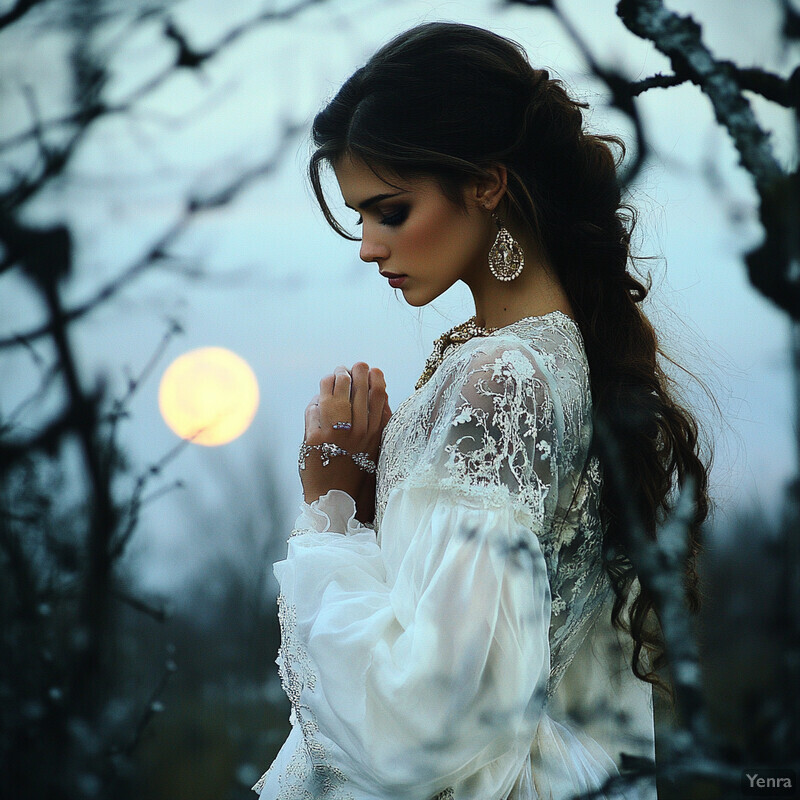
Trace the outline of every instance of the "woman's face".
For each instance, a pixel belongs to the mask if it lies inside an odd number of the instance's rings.
[[[455,206],[444,194],[435,179],[423,178],[396,181],[394,186],[384,181],[361,161],[345,156],[333,166],[346,205],[359,213],[362,234],[360,256],[363,261],[376,263],[382,274],[404,276],[392,283],[402,291],[405,299],[411,306],[422,306],[432,301],[460,279],[470,284],[470,278],[484,268],[493,233],[490,214],[475,202],[467,202],[467,210]]]

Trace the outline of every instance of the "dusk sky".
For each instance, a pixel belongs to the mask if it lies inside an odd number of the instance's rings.
[[[345,0],[320,4],[289,21],[258,27],[198,74],[178,74],[134,113],[99,125],[81,150],[67,182],[29,210],[33,219],[67,218],[77,233],[78,272],[65,289],[67,304],[79,302],[131,263],[177,216],[186,193],[210,190],[271,155],[287,122],[307,126],[290,144],[278,168],[223,209],[199,216],[175,250],[208,275],[195,281],[161,268],[150,271],[71,330],[87,387],[101,371],[120,394],[127,374],[138,374],[158,346],[171,317],[184,327],[135,396],[121,435],[135,465],[144,470],[178,442],[158,414],[158,380],[171,361],[188,350],[205,345],[228,347],[250,363],[260,385],[261,403],[251,428],[235,442],[216,448],[189,445],[168,465],[162,483],[180,479],[187,485],[146,507],[134,552],[148,563],[147,585],[167,587],[196,567],[204,551],[195,541],[193,514],[220,520],[219,541],[224,542],[226,516],[258,505],[267,462],[278,479],[289,531],[301,498],[296,459],[303,432],[303,410],[326,372],[362,359],[384,371],[393,409],[412,391],[436,335],[474,313],[466,286],[457,286],[424,310],[413,309],[379,277],[376,265],[359,261],[357,244],[340,239],[325,224],[307,186],[308,123],[348,75],[394,34],[420,22],[444,19],[482,25],[523,43],[534,65],[547,67],[592,106],[590,128],[631,138],[627,120],[606,108],[606,96],[553,16],[546,9],[506,8],[493,2],[361,2]],[[716,125],[709,103],[694,86],[649,92],[639,100],[654,152],[632,190],[631,200],[641,213],[635,244],[654,280],[647,308],[669,353],[707,383],[720,406],[720,414],[692,381],[679,380],[716,446],[712,491],[721,516],[757,498],[772,514],[796,465],[788,320],[749,286],[741,255],[758,241],[754,190],[725,131]],[[792,58],[777,47],[778,4],[772,1],[668,0],[669,8],[696,16],[715,55],[786,72]],[[0,57],[0,137],[26,126],[20,76],[37,89],[44,114],[64,102],[65,35],[28,24]],[[652,46],[629,34],[615,15],[614,0],[562,0],[561,5],[603,63],[621,67],[632,80],[670,69]],[[107,35],[113,94],[124,94],[168,63],[173,49],[154,20],[132,34],[111,26]],[[224,32],[264,7],[263,2],[206,2],[176,3],[174,17],[199,49],[213,44]],[[0,276],[0,336],[26,330],[43,319],[43,311],[18,275]],[[0,357],[0,409],[7,413],[38,384],[29,356],[21,350]],[[794,160],[792,119],[785,110],[757,101],[757,111],[783,164]],[[54,410],[53,402],[36,406],[30,419],[43,419]]]

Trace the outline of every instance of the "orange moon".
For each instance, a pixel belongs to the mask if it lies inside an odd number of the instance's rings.
[[[219,347],[206,347],[190,351],[176,358],[165,371],[160,382],[158,399],[160,411],[165,422],[179,437],[204,446],[218,446],[238,438],[251,424],[259,403],[258,383],[252,370],[244,360],[232,351]]]

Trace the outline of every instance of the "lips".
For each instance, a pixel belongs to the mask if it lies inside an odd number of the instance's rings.
[[[404,283],[407,277],[406,275],[400,274],[381,271],[380,274],[384,277],[388,279],[388,284],[393,288],[400,288]]]

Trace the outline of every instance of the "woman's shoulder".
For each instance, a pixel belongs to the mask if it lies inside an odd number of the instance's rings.
[[[524,379],[536,374],[546,378],[561,392],[570,387],[586,391],[589,385],[588,361],[580,328],[573,319],[559,310],[543,315],[524,318],[496,330],[488,336],[473,338],[462,346],[459,358],[473,369],[479,366],[498,366],[509,377]]]
[[[526,317],[496,330],[489,338],[505,342],[513,341],[519,343],[532,352],[544,356],[558,356],[571,359],[578,357],[585,360],[585,348],[581,331],[576,321],[559,310],[542,315]]]

